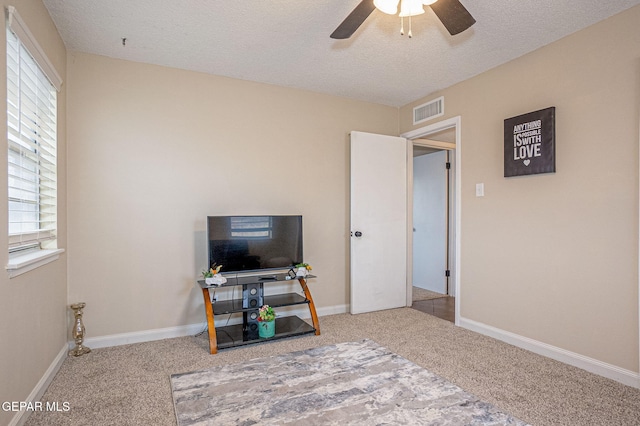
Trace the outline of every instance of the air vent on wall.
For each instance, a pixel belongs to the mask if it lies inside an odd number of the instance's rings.
[[[413,108],[413,124],[415,125],[429,120],[444,114],[444,97],[440,97],[425,104],[422,104]]]

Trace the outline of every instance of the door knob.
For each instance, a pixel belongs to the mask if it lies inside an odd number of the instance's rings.
[[[362,236],[362,232],[358,231],[356,231],[355,234],[356,237],[360,237]]]

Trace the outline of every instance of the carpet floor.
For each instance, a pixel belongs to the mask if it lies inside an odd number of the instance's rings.
[[[320,317],[321,334],[220,351],[217,355],[209,355],[206,333],[198,337],[185,337],[94,350],[89,354],[76,358],[68,357],[42,398],[42,402],[68,402],[70,410],[66,412],[34,412],[27,419],[26,426],[47,425],[176,425],[169,378],[171,374],[207,369],[258,358],[360,339],[370,339],[504,411],[530,424],[543,426],[574,425],[638,425],[640,416],[640,390],[610,380],[458,327],[448,322],[410,308],[403,308],[374,313],[355,315],[345,314]]]
[[[278,426],[302,424],[310,426],[339,426],[371,424],[387,425],[490,426],[525,426],[525,424],[454,385],[369,340],[347,342],[251,360],[247,362],[216,367],[206,370],[172,375],[171,379],[176,417],[180,426],[209,426],[227,424]]]

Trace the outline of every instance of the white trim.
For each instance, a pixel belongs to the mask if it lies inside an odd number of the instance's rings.
[[[459,325],[464,328],[492,337],[520,348],[528,350],[535,353],[582,369],[595,374],[620,382],[620,383],[640,389],[640,374],[635,372],[557,347],[522,336],[465,318],[459,318]]]
[[[188,325],[140,331],[87,338],[84,339],[83,344],[90,348],[101,348],[173,338],[194,335],[201,332],[207,328],[207,322]],[[338,305],[319,309],[317,311],[319,316],[324,316],[344,313],[348,312],[349,305]],[[301,319],[310,318],[309,310],[306,305],[300,305],[297,308],[286,311],[287,315],[298,315]],[[216,315],[216,321],[219,326],[239,324],[242,322],[242,318],[237,316],[230,319],[228,322],[224,319],[226,315]],[[75,341],[68,341],[69,350],[75,346]]]
[[[26,399],[25,402],[34,402],[39,401],[42,397],[65,360],[68,352],[67,345],[64,345],[47,370]],[[8,425],[11,426],[16,426],[23,425],[26,421],[31,413],[31,411],[18,411],[11,420]]]
[[[44,265],[54,261],[58,259],[60,254],[64,252],[64,249],[48,249],[46,250],[42,250],[32,251],[25,254],[10,256],[6,267],[10,279]]]
[[[406,171],[407,175],[407,188],[406,207],[407,217],[406,240],[406,263],[407,267],[406,276],[406,306],[411,307],[413,303],[413,244],[414,238],[413,233],[413,207],[414,175],[414,168],[413,153],[414,145],[412,141],[406,138],[407,150],[407,167]]]
[[[62,79],[33,35],[26,24],[22,19],[14,6],[6,6],[7,24],[12,31],[16,34],[22,43],[33,57],[52,84],[56,87],[57,91],[60,91],[62,84]]]
[[[459,326],[460,314],[461,289],[460,282],[461,258],[461,213],[462,207],[461,198],[462,190],[461,186],[462,182],[461,175],[462,167],[461,154],[462,156],[461,116],[457,116],[442,121],[401,134],[401,137],[411,140],[441,131],[454,128],[455,132],[456,147],[455,152],[455,251],[453,284],[455,289],[455,324]],[[411,268],[411,259],[408,258],[407,267],[409,272]],[[406,286],[411,287],[409,280]]]
[[[451,118],[439,121],[428,126],[425,126],[399,135],[408,139],[414,139],[431,134],[452,128],[460,126],[461,122],[461,116],[457,116]],[[458,145],[458,141],[456,139],[456,145]]]
[[[411,139],[414,145],[430,147],[431,148],[435,148],[443,150],[456,150],[456,143],[438,141],[434,140],[418,138],[416,139]]]
[[[116,334],[83,339],[83,345],[93,349],[137,343],[194,335],[204,330],[207,323],[199,323],[189,325],[132,332]],[[68,341],[69,349],[75,346],[75,341]]]

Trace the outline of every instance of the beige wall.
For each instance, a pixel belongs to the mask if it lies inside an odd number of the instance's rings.
[[[68,66],[69,128],[68,172],[69,180],[69,299],[86,301],[85,323],[89,337],[156,329],[204,322],[201,292],[194,281],[207,265],[205,232],[207,215],[244,214],[303,214],[305,258],[319,278],[309,284],[318,309],[348,303],[347,271],[348,223],[348,131],[357,130],[388,134],[398,134],[398,109],[307,92],[85,54],[70,54]]]
[[[448,89],[401,108],[401,132],[412,130],[412,107],[441,95],[445,97],[446,117],[461,115],[462,119],[462,172],[461,313],[462,317],[599,360],[638,373],[638,154],[640,87],[640,6]],[[550,106],[556,106],[556,173],[507,179],[503,177],[503,119]],[[475,183],[485,183],[485,198],[475,198]]]
[[[9,281],[5,274],[0,283],[0,320],[2,329],[0,399],[4,401],[25,400],[68,339],[68,302],[86,301],[85,321],[89,338],[203,322],[201,296],[193,281],[205,264],[205,216],[215,214],[304,214],[306,259],[320,277],[310,285],[319,309],[348,304],[348,131],[355,130],[394,135],[411,129],[411,107],[443,93],[448,117],[462,115],[462,317],[638,372],[638,143],[640,84],[639,7],[488,72],[401,109],[399,130],[397,109],[306,92],[82,54],[67,54],[40,0],[12,1],[66,82],[59,96],[59,246],[68,249],[60,260]],[[502,177],[502,125],[505,118],[553,105],[557,107],[557,174],[507,179]],[[473,191],[477,182],[485,183],[486,197],[476,198]],[[13,414],[0,411],[0,423],[7,424]],[[3,63],[0,90],[6,90]],[[6,176],[0,175],[0,187],[6,188]],[[0,208],[0,221],[8,219]]]
[[[59,259],[47,265],[12,279],[4,272],[0,274],[0,372],[0,401],[18,401],[25,400],[65,345],[68,339],[67,320],[66,254],[62,254]],[[39,0],[15,0],[10,2],[2,1],[2,12],[7,4],[14,6],[33,34],[64,81],[63,88],[58,95],[58,189],[59,205],[58,209],[59,247],[66,248],[66,128],[66,97],[64,91],[66,80],[66,50],[45,8]],[[0,39],[0,92],[6,93],[6,32],[3,18],[3,28]],[[0,173],[0,186],[3,198],[2,206],[7,206],[7,178],[6,173]],[[0,424],[7,424],[15,413],[0,411]],[[7,171],[7,151],[0,149],[1,169]],[[7,243],[7,226],[0,226],[0,235],[5,247]],[[0,120],[0,134],[7,135],[6,118]],[[0,263],[6,266],[8,254],[6,249],[0,252]],[[0,209],[0,223],[7,223],[7,209]],[[0,115],[6,117],[6,96]]]

